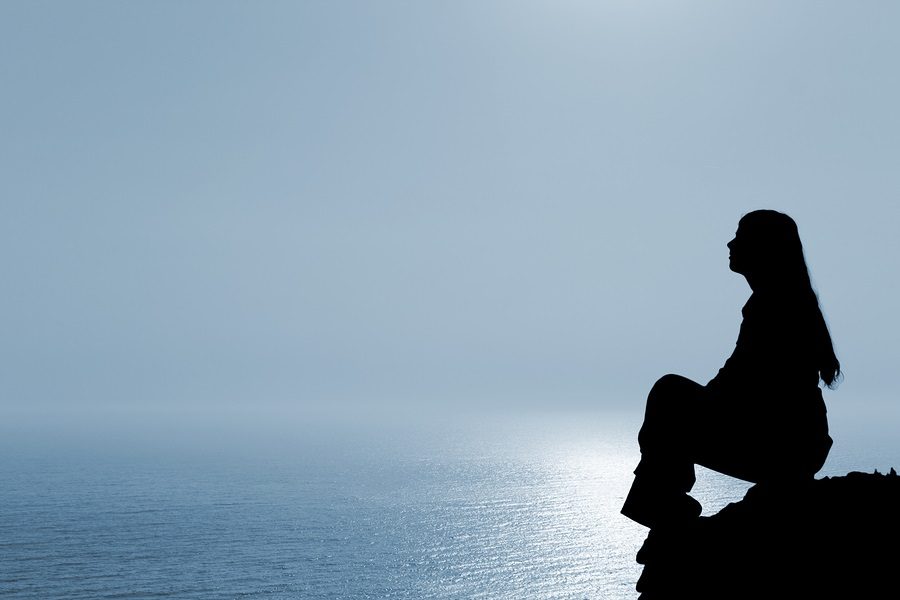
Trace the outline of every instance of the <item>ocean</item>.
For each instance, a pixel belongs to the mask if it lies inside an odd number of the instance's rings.
[[[647,531],[618,514],[638,456],[635,418],[579,414],[565,418],[478,421],[421,427],[365,428],[283,427],[271,436],[240,436],[237,429],[206,431],[193,440],[188,426],[167,437],[155,432],[156,443],[122,434],[110,439],[88,435],[78,439],[6,441],[0,463],[0,597],[14,599],[176,598],[181,599],[435,599],[633,599],[640,567],[633,559]],[[694,494],[709,514],[742,497],[750,485],[700,468]],[[836,455],[825,470],[844,473],[860,455]]]

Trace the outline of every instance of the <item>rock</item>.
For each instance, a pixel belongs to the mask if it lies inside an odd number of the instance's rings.
[[[674,530],[653,530],[637,556],[645,568],[637,585],[641,600],[679,599],[790,598],[834,599],[900,597],[900,585],[891,577],[900,563],[900,478],[892,468],[889,475],[854,472],[842,477],[826,478],[789,486],[754,486],[740,502],[730,504],[715,515],[699,518]]]

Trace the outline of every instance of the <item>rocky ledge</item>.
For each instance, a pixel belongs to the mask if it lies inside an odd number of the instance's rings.
[[[637,585],[641,600],[767,598],[814,598],[819,599],[900,598],[900,583],[896,577],[900,566],[900,478],[892,468],[889,474],[852,472],[845,476],[820,479],[788,487],[754,485],[740,502],[729,504],[715,515],[700,518],[678,528],[651,531],[638,556],[638,562],[645,566]]]

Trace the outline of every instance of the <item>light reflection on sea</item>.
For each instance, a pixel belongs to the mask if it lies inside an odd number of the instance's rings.
[[[641,572],[633,557],[647,531],[618,514],[637,458],[636,423],[594,415],[564,420],[537,419],[385,435],[304,443],[300,438],[291,447],[254,453],[224,450],[205,454],[86,452],[7,455],[0,463],[3,488],[0,492],[0,596],[11,598],[53,598],[154,597],[196,599],[247,598],[355,599],[360,598],[448,599],[635,599],[634,583]],[[742,496],[747,485],[701,470],[695,493],[711,512]]]

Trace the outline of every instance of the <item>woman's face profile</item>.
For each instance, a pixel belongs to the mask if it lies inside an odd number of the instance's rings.
[[[749,224],[743,220],[738,225],[737,230],[734,234],[734,238],[728,243],[728,268],[745,277],[751,276],[757,278],[765,273],[765,266],[768,262],[768,256],[771,250],[767,247],[765,226],[761,223],[753,222]]]
[[[729,269],[736,273],[743,274],[746,268],[747,238],[746,234],[739,225],[734,237],[727,245],[729,252]]]
[[[759,260],[757,248],[758,231],[754,231],[752,227],[739,223],[737,230],[734,237],[727,245],[729,252],[729,267],[733,272],[747,276],[749,270],[753,270],[753,264]]]

